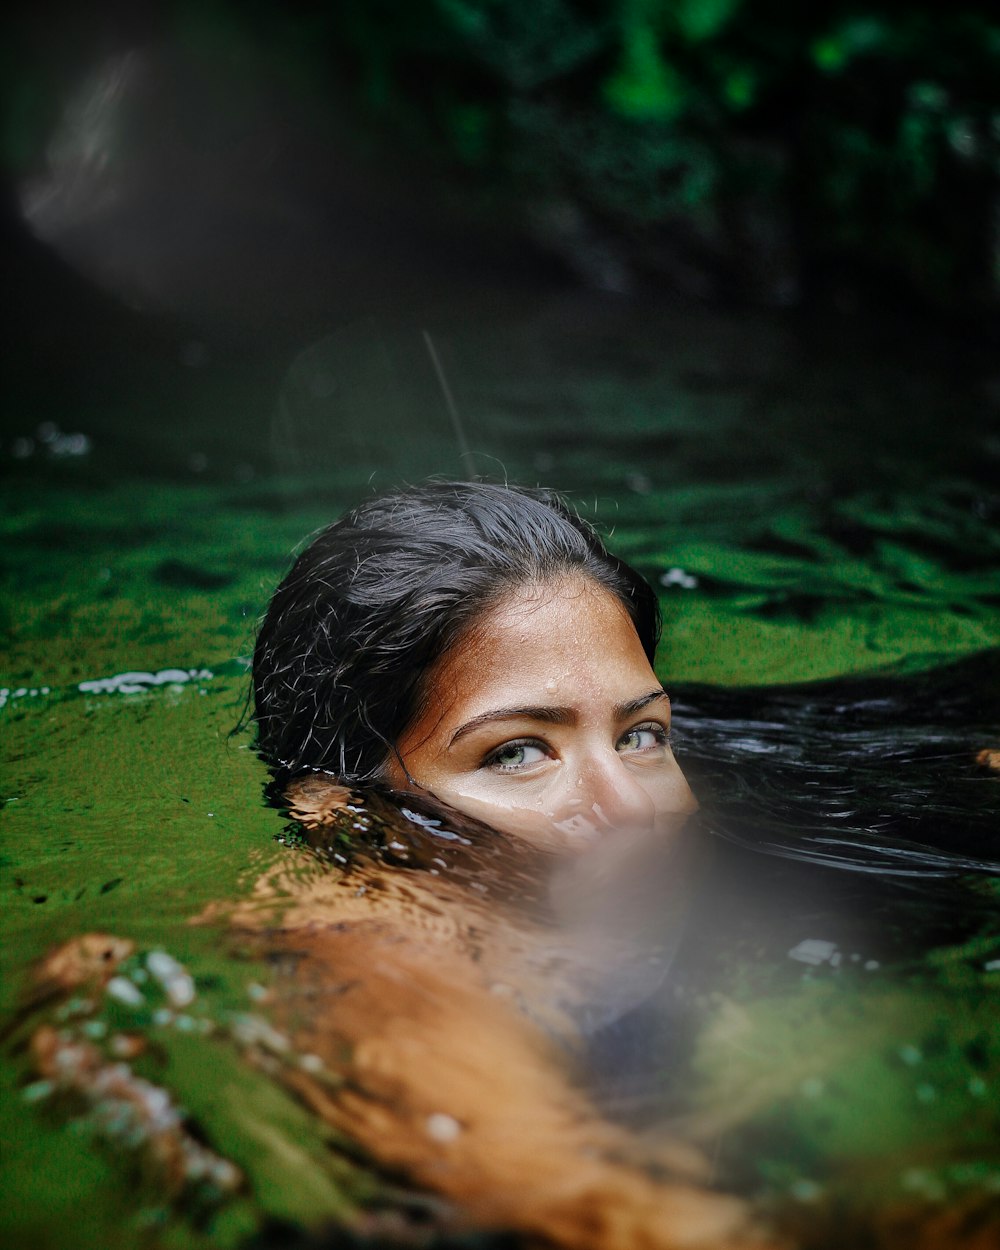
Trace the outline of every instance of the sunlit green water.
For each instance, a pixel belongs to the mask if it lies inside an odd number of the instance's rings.
[[[199,1010],[216,1022],[247,1009],[268,968],[235,957],[213,928],[188,923],[212,901],[239,896],[267,860],[282,818],[260,802],[265,774],[245,733],[230,736],[242,710],[255,623],[297,543],[376,483],[462,470],[445,404],[427,367],[418,327],[362,324],[315,345],[247,426],[238,402],[246,381],[215,372],[176,423],[142,420],[143,394],[136,394],[134,417],[81,426],[93,442],[85,455],[60,454],[35,431],[41,420],[80,430],[76,413],[26,411],[10,420],[3,446],[3,675],[3,1012],[10,1012],[25,988],[27,967],[54,943],[89,930],[119,934],[183,960],[199,979]],[[664,679],[753,684],[818,677],[900,663],[926,665],[1000,643],[1000,557],[996,380],[898,344],[871,327],[820,334],[778,322],[558,308],[487,314],[480,307],[443,310],[430,324],[478,470],[562,487],[611,534],[611,545],[661,586],[667,628],[659,664]],[[284,1219],[324,1221],[370,1187],[289,1098],[237,1060],[230,1035],[200,1042],[167,1030],[156,1078],[192,1109],[215,1147],[249,1173],[251,1193],[195,1227],[166,1217],[155,1198],[129,1192],[121,1159],[14,1092],[24,1058],[7,1050],[2,1108],[9,1234],[20,1244],[98,1246],[161,1238],[165,1244],[231,1243],[253,1230],[262,1210]],[[794,1007],[770,998],[740,1006],[744,1029],[786,1029]],[[973,1037],[983,1030],[976,980],[958,1014]],[[161,675],[164,679],[81,691],[81,685],[128,672]],[[942,1011],[934,989],[930,1007],[900,1006],[923,1021]],[[700,1060],[709,1072],[724,1029],[719,1024]],[[849,1142],[875,1112],[862,1111],[841,1130]],[[31,455],[15,452],[16,435],[34,439]],[[854,1063],[850,1047],[827,1066]]]

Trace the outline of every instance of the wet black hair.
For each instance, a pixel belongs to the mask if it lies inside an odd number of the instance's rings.
[[[1000,875],[1000,777],[990,765],[990,748],[1000,748],[1000,650],[993,649],[926,669],[851,675],[820,681],[765,687],[716,687],[699,684],[671,684],[675,751],[702,804],[703,815],[723,837],[765,854],[889,878],[899,885],[964,874]]]
[[[575,572],[589,577],[622,602],[652,663],[662,627],[656,594],[635,570],[608,552],[598,534],[558,495],[552,491],[466,482],[433,482],[368,500],[322,532],[299,557],[271,600],[254,652],[253,685],[260,752],[272,769],[275,798],[296,773],[322,769],[349,783],[379,782],[384,764],[416,712],[429,667],[511,587]],[[704,818],[721,840],[772,857],[858,872],[898,883],[1000,871],[1000,776],[976,757],[986,748],[1000,748],[1000,651],[994,650],[924,671],[838,677],[829,681],[740,688],[672,683],[675,751],[702,804]]]
[[[428,670],[511,588],[548,581],[568,574],[584,576],[615,596],[631,618],[645,653],[652,664],[662,625],[655,592],[635,570],[609,552],[593,527],[555,492],[481,482],[434,481],[368,499],[324,530],[302,552],[272,598],[258,636],[253,659],[253,691],[259,750],[280,780],[308,770],[323,770],[350,784],[378,781],[393,749],[417,712]]]

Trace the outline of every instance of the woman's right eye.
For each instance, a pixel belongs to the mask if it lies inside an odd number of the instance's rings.
[[[541,762],[549,756],[543,745],[533,740],[520,740],[506,743],[492,751],[484,761],[484,765],[497,771],[508,772],[521,770]]]

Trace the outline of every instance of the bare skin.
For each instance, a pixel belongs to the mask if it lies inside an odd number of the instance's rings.
[[[707,1165],[693,1149],[663,1143],[656,1160],[659,1179],[638,1162],[635,1142],[602,1119],[568,1078],[566,1055],[507,998],[491,991],[477,967],[457,946],[429,942],[410,925],[360,923],[285,938],[289,951],[309,953],[296,970],[291,993],[280,991],[275,1004],[280,1022],[301,1021],[294,1041],[329,1061],[349,1052],[345,1085],[332,1091],[302,1072],[290,1075],[300,1096],[321,1115],[364,1147],[379,1164],[446,1198],[453,1206],[455,1226],[516,1230],[531,1244],[575,1250],[738,1250],[777,1245],[756,1226],[743,1202],[706,1188]]]

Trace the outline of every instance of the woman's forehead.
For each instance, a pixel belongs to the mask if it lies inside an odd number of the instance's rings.
[[[625,697],[643,692],[655,679],[632,622],[618,598],[586,577],[575,576],[514,588],[479,618],[433,668],[427,684],[425,708],[433,702],[439,715],[451,708],[494,705],[497,700],[551,701],[558,696],[607,693],[620,700],[623,684],[638,687]]]

